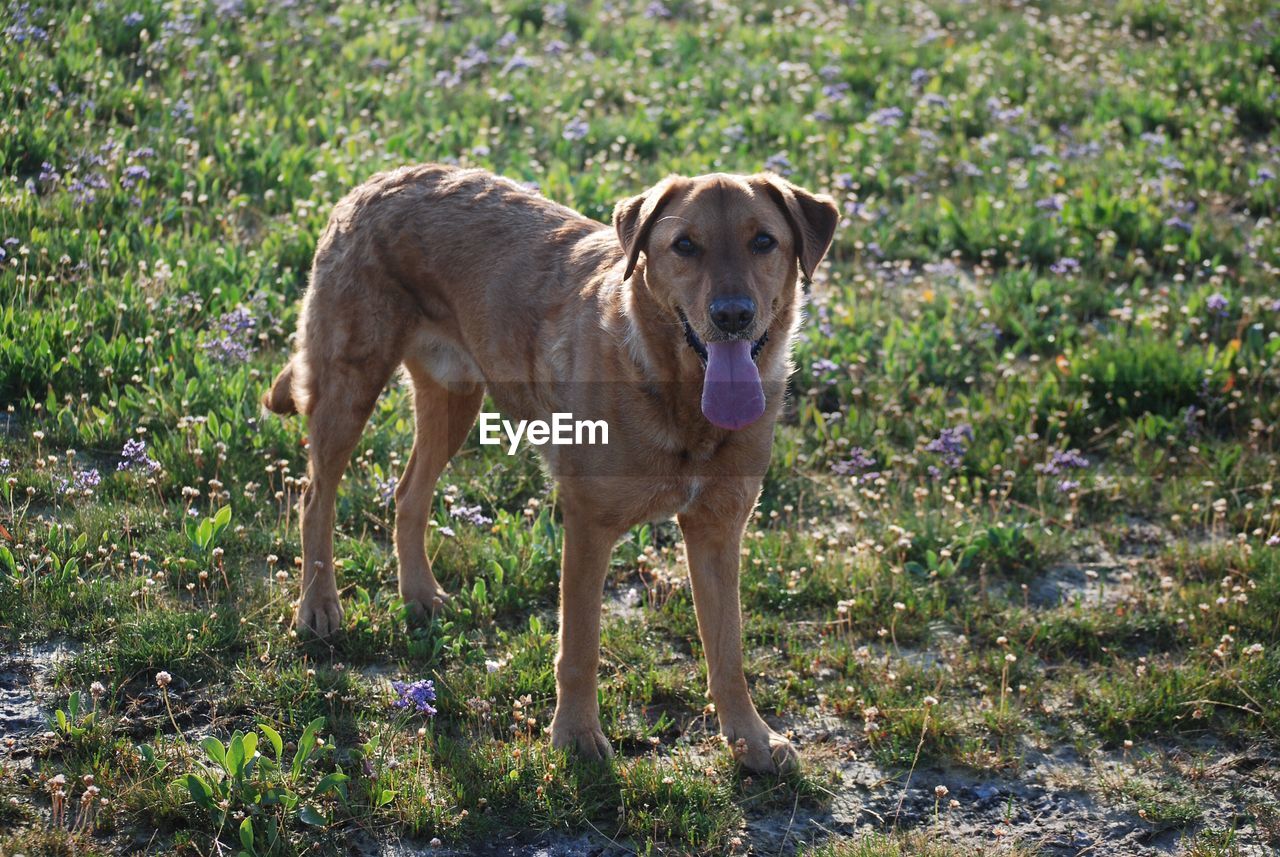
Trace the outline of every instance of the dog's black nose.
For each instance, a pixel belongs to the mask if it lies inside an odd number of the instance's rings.
[[[716,327],[724,333],[733,334],[739,333],[750,326],[756,316],[756,304],[752,298],[744,296],[732,296],[712,300],[709,308],[711,320]]]

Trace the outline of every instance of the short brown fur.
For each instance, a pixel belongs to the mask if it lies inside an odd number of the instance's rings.
[[[539,448],[558,485],[564,525],[560,636],[552,743],[594,758],[612,754],[599,725],[596,693],[602,589],[612,548],[630,526],[675,514],[685,537],[697,618],[722,731],[751,770],[786,770],[798,765],[796,750],[757,715],[743,674],[739,598],[739,550],[746,523],[757,500],[790,367],[789,346],[799,319],[797,265],[809,277],[831,242],[838,216],[833,203],[770,175],[671,177],[644,194],[618,203],[612,229],[487,172],[424,164],[376,176],[339,202],[319,243],[294,354],[263,400],[275,412],[309,415],[309,481],[302,498],[303,581],[295,625],[323,636],[340,630],[342,618],[334,569],[332,538],[337,485],[380,392],[401,365],[413,383],[416,434],[412,454],[396,492],[396,542],[400,593],[413,612],[432,611],[447,600],[425,555],[424,539],[437,477],[467,437],[487,391],[508,420],[549,420],[555,411],[610,424],[608,445]],[[703,362],[686,340],[680,313],[703,342],[724,339],[707,317],[709,301],[730,294],[748,294],[760,309],[747,335],[764,343],[756,359],[766,396],[765,416],[734,433],[712,426],[700,412]],[[670,249],[679,236],[690,236],[701,250],[692,258]],[[778,239],[773,252],[754,252],[751,242],[763,230]]]

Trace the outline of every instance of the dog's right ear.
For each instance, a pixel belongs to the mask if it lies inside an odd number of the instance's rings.
[[[671,198],[679,187],[680,180],[676,177],[669,177],[644,193],[618,202],[613,213],[613,224],[627,261],[623,281],[630,278],[636,266],[640,252],[644,249],[653,225],[661,209]]]

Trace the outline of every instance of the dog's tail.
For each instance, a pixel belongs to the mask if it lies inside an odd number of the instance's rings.
[[[314,398],[308,361],[308,355],[306,349],[298,349],[276,377],[270,389],[263,395],[261,402],[269,410],[279,415],[310,414]]]
[[[296,357],[291,359],[276,377],[269,391],[264,394],[261,401],[268,410],[283,416],[297,414],[299,410],[293,391],[294,383],[294,368]]]

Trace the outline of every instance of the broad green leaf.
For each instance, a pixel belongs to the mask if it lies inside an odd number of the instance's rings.
[[[342,787],[350,778],[345,773],[339,772],[334,772],[327,775],[320,780],[315,789],[315,794],[320,795],[332,790],[345,791]]]
[[[258,738],[256,732],[250,732],[243,736],[243,750],[245,763],[245,768],[250,764],[256,751]]]
[[[200,742],[200,745],[211,760],[224,767],[226,763],[226,750],[222,742],[213,736],[208,736]]]
[[[283,749],[283,742],[279,733],[268,724],[259,722],[259,727],[268,740],[274,751],[274,755],[277,762],[281,761]]]
[[[213,809],[212,789],[202,778],[194,774],[189,774],[177,781],[185,785],[195,803],[205,809]]]
[[[310,803],[302,806],[298,813],[299,820],[304,823],[313,826],[321,827],[326,825],[327,821],[323,815],[315,808]]]
[[[229,744],[224,765],[228,773],[235,777],[242,774],[245,761],[244,735],[238,729],[233,735]]]
[[[319,717],[307,725],[298,743],[298,748],[294,756],[292,764],[292,774],[295,781],[301,775],[302,769],[316,743],[316,733],[324,726],[325,717]]]

